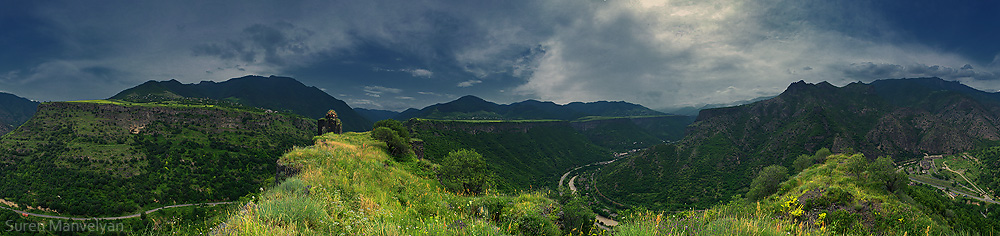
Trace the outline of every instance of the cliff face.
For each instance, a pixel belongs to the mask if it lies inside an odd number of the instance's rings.
[[[0,198],[26,205],[46,208],[77,215],[115,215],[145,207],[177,202],[199,202],[235,199],[250,192],[274,174],[275,162],[283,152],[295,145],[309,145],[316,126],[313,120],[252,109],[200,105],[119,103],[106,101],[91,102],[59,102],[42,104],[34,117],[17,130],[0,139],[0,194]]]
[[[616,201],[638,204],[649,204],[668,209],[708,206],[736,194],[744,194],[757,171],[765,166],[775,164],[790,167],[796,156],[814,153],[825,146],[834,152],[857,151],[868,157],[891,156],[897,161],[930,154],[946,154],[967,151],[984,144],[1000,140],[1000,104],[993,93],[987,93],[936,79],[905,79],[874,82],[870,84],[854,83],[839,88],[828,83],[811,84],[799,81],[790,85],[787,90],[775,98],[739,106],[702,110],[695,122],[687,127],[687,136],[676,144],[664,145],[612,164],[603,173],[601,190],[605,195],[614,196]]]
[[[804,153],[811,153],[823,147],[828,147],[837,153],[849,148],[865,153],[868,157],[891,156],[900,159],[921,156],[925,153],[946,154],[970,150],[979,142],[1000,140],[1000,130],[996,129],[1000,121],[1000,109],[993,100],[980,98],[963,92],[939,87],[932,87],[921,90],[911,90],[909,96],[919,98],[903,103],[885,95],[886,89],[877,89],[876,85],[856,83],[840,88],[825,83],[813,84],[799,82],[791,85],[784,93],[773,99],[742,106],[703,110],[688,131],[691,135],[684,143],[695,146],[712,136],[721,135],[746,152],[742,156],[767,154],[774,158],[784,159]]]

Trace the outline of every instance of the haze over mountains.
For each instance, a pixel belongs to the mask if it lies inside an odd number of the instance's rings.
[[[564,105],[560,105],[552,102],[545,102],[534,100],[529,100],[503,105],[491,102],[472,95],[467,95],[450,102],[436,104],[420,109],[411,108],[390,117],[399,120],[406,120],[411,118],[445,119],[468,120],[540,120],[544,119],[565,120],[574,120],[589,116],[618,117],[649,116],[662,116],[667,114],[644,107],[640,105],[621,101],[611,102],[607,101],[589,102],[575,102]],[[376,114],[369,110],[364,110],[375,116],[385,117],[391,115],[392,111],[380,111]]]
[[[12,94],[0,92],[0,136],[1,136],[11,131],[30,119],[35,112],[39,103]]]

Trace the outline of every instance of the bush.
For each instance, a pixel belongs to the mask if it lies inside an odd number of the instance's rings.
[[[477,194],[488,188],[488,178],[486,168],[486,164],[480,154],[472,150],[460,149],[460,150],[449,152],[447,156],[441,161],[441,176],[443,184],[452,192],[461,192],[473,194]]]
[[[373,130],[382,127],[388,128],[395,132],[402,140],[403,142],[410,143],[410,134],[407,128],[400,122],[396,120],[391,119],[387,119],[376,122],[373,126]]]
[[[563,227],[563,232],[568,235],[574,232],[580,233],[581,232],[590,232],[594,222],[596,215],[586,204],[583,200],[575,195],[573,195],[566,203],[563,208],[563,215],[561,219]]]
[[[766,167],[760,171],[757,177],[752,181],[750,190],[747,195],[750,200],[758,200],[774,193],[778,190],[778,185],[788,178],[788,171],[785,167],[777,165],[772,165]]]
[[[396,161],[404,162],[409,160],[408,155],[410,151],[410,145],[397,135],[397,133],[391,129],[386,127],[379,127],[372,131],[372,137],[377,140],[385,142],[387,146],[389,153],[393,156]]]
[[[793,166],[795,170],[795,172],[800,172],[815,164],[813,156],[812,156],[805,154],[801,155],[793,162]]]

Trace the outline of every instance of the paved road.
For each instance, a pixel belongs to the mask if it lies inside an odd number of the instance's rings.
[[[578,176],[574,176],[569,182],[568,185],[570,189],[573,193],[576,193],[577,189],[575,185],[575,181]]]
[[[985,202],[997,204],[1000,204],[996,201],[990,199],[986,199],[982,198],[979,196],[975,196],[960,192],[956,191],[952,191],[952,193],[958,194],[972,198]],[[932,186],[939,189],[943,190],[950,187],[944,186],[942,186],[922,181],[921,180],[910,177],[909,178],[910,180],[914,182],[925,184]]]
[[[977,186],[971,181],[963,175],[963,173],[954,170],[950,168],[949,167],[946,162],[943,162],[944,166],[944,169],[950,171],[959,175],[967,182],[971,185],[977,190],[979,194],[981,194],[986,197],[985,198],[985,199],[992,200],[992,198],[984,191]]]
[[[112,217],[91,217],[87,218],[71,217],[55,216],[32,213],[13,209],[4,206],[0,206],[1,208],[13,211],[19,214],[33,216],[38,217],[55,219],[76,220],[118,220],[139,217],[142,215],[138,214],[124,216]],[[145,214],[149,214],[163,209],[192,206],[199,205],[204,205],[213,206],[223,204],[231,204],[235,202],[214,202],[212,203],[201,203],[183,204],[167,206],[157,208],[146,211],[145,210]]]
[[[559,187],[563,186],[566,178],[571,173],[581,168],[596,165],[606,165],[612,163],[617,160],[622,158],[626,156],[621,156],[612,160],[600,162],[591,163],[586,165],[580,166],[568,171],[561,176],[559,183]],[[618,222],[609,218],[603,216],[599,214],[596,214],[596,220],[601,223],[595,224],[604,230],[611,231],[611,230],[608,226],[617,226]],[[579,176],[575,175],[570,179],[568,184],[569,188],[574,194],[577,190],[575,184],[575,179]],[[561,191],[559,195],[562,195]]]

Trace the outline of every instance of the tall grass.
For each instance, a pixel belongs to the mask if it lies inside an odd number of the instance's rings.
[[[225,226],[220,235],[556,235],[560,233],[556,223],[561,206],[541,193],[524,193],[513,195],[501,195],[490,191],[486,194],[471,196],[449,193],[426,173],[414,174],[411,169],[426,171],[434,165],[427,163],[397,163],[385,152],[385,144],[371,139],[367,134],[347,133],[342,135],[330,134],[318,137],[314,146],[292,149],[280,159],[282,163],[304,166],[299,174],[264,192],[254,196],[239,209],[231,211]]]

